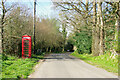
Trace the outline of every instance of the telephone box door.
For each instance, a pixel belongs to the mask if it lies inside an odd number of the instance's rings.
[[[25,35],[26,36],[22,36],[22,58],[30,58],[31,56],[31,36]]]

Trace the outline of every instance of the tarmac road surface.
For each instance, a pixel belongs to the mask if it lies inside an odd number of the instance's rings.
[[[112,73],[106,71],[106,70],[99,68],[96,67],[86,63],[83,61],[74,57],[69,55],[71,53],[63,53],[59,54],[61,53],[57,54],[53,53],[54,54],[51,54],[45,57],[44,62],[40,63],[41,64],[36,65],[35,72],[30,75],[29,78],[118,78],[118,76],[117,76]]]

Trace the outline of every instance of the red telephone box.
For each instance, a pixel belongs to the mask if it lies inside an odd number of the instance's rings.
[[[31,36],[25,35],[23,36],[22,37],[22,58],[30,58],[31,56]]]

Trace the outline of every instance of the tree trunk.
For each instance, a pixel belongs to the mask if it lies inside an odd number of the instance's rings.
[[[46,52],[48,52],[48,46],[46,49]]]
[[[99,55],[103,55],[104,51],[103,36],[103,26],[104,26],[103,22],[102,11],[102,6],[101,8],[102,2],[101,2],[99,3],[98,4],[98,11],[100,19],[100,46],[99,44],[100,48],[100,50],[99,48],[100,52]]]
[[[3,38],[3,33],[4,21],[6,10],[5,11],[5,6],[3,0],[2,1],[2,9],[3,7],[2,12],[1,22],[0,26],[1,24],[0,29],[0,53],[3,53],[4,51],[3,47],[4,49]]]
[[[100,8],[98,6],[97,15],[97,26],[96,24],[94,35],[95,33],[94,41],[95,39],[94,43],[95,41],[94,47],[95,51],[94,56],[99,56],[100,50],[99,46],[100,40],[100,33],[99,28],[100,30],[99,26],[100,28],[100,16],[99,11],[100,13]]]
[[[63,31],[62,32],[64,41],[63,39],[63,47],[62,52],[64,52],[65,45],[66,41],[67,34],[66,29],[66,24],[63,24],[62,27]]]
[[[62,51],[63,53],[64,51],[64,45]]]
[[[99,56],[99,42],[100,42],[99,40],[101,39],[99,37],[100,34],[99,34],[99,24],[100,24],[100,17],[99,18],[100,14],[99,14],[99,8],[97,12],[97,20],[96,20],[96,2],[95,1],[93,2],[93,29],[92,29],[92,53],[94,56]],[[97,22],[96,22],[97,21]]]
[[[116,20],[115,27],[116,25],[115,30],[115,43],[114,47],[115,51],[118,51],[118,35],[119,29],[118,31],[119,27],[119,19],[117,17]]]
[[[0,25],[0,53],[3,53],[2,48],[2,29]]]
[[[51,46],[49,52],[51,53]]]
[[[120,55],[120,19],[119,17],[119,21],[118,32],[118,52]]]
[[[92,34],[92,54],[95,55],[95,34],[96,22],[96,2],[94,0],[93,5],[93,21]]]

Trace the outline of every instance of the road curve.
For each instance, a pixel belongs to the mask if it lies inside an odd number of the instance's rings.
[[[49,56],[45,57],[45,58],[44,62],[41,63],[37,65],[37,69],[36,67],[35,72],[30,75],[29,78],[118,78],[117,76],[112,73],[106,71],[106,70],[99,68],[96,67],[86,63],[83,61],[74,57],[69,55],[71,53],[63,53],[65,54],[61,53],[63,54],[50,54]]]

